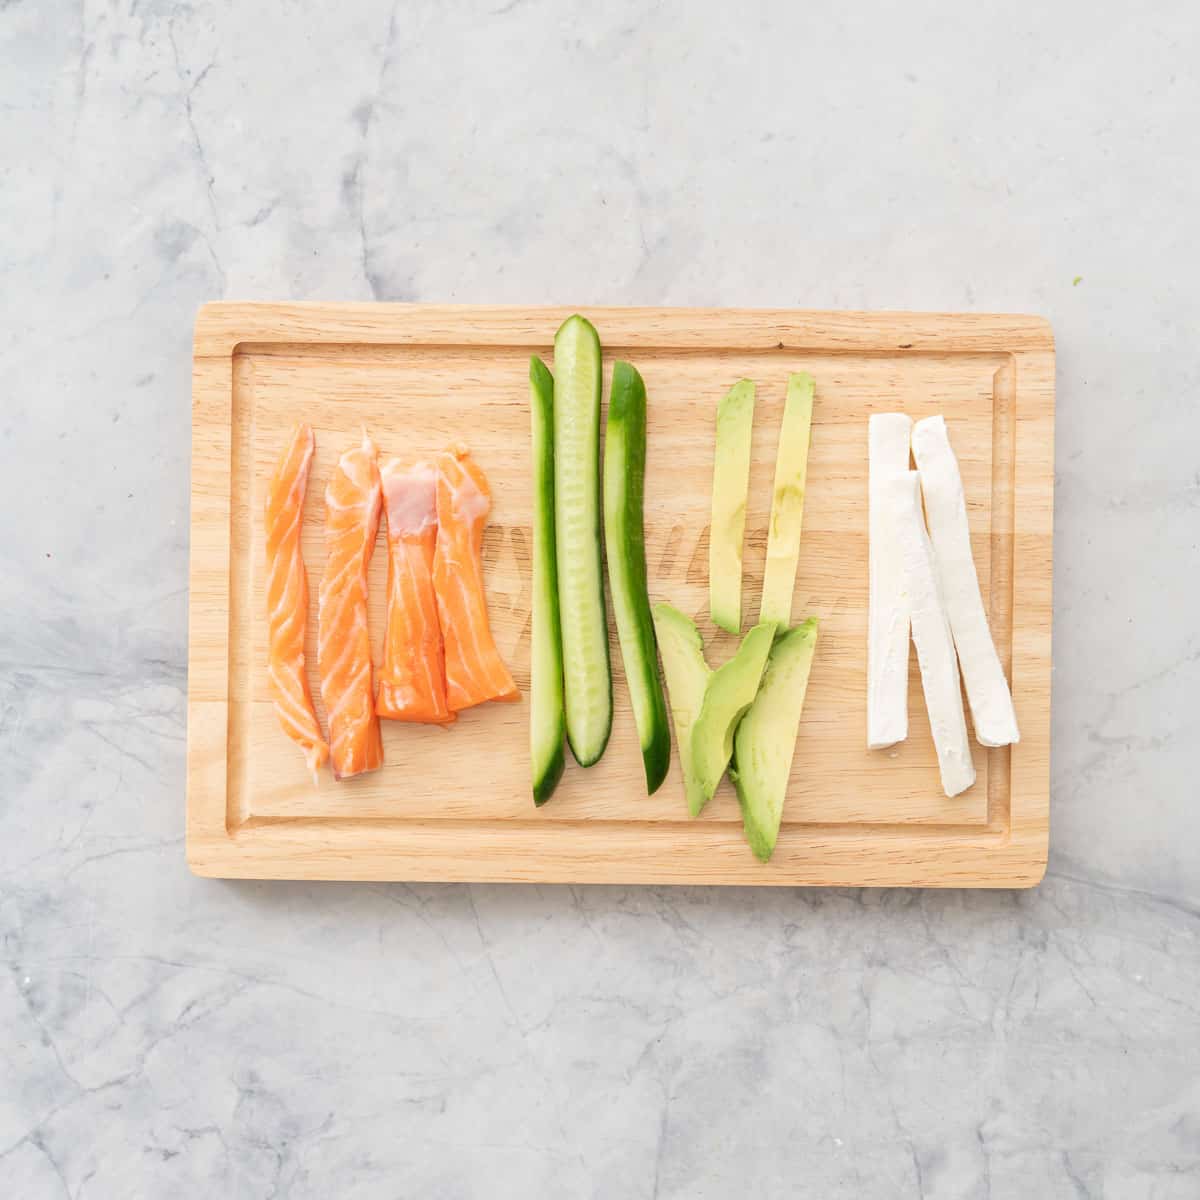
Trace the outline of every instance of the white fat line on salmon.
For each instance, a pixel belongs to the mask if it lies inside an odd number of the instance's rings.
[[[352,635],[345,636],[337,656],[331,663],[326,662],[323,677],[333,686],[342,676],[347,664],[361,648],[362,640]]]
[[[363,663],[346,682],[346,686],[340,689],[340,694],[330,709],[328,714],[331,727],[350,704],[359,702],[365,697],[368,701],[368,708],[373,710],[370,694],[370,663]]]
[[[478,652],[470,658],[463,651],[465,636],[472,635],[471,622],[465,622],[467,628],[465,632],[458,627],[465,623],[452,621],[452,609],[438,595],[439,612],[444,611],[443,624],[447,627],[444,633],[447,643],[455,649],[453,668],[455,672],[453,682],[465,690],[467,684],[479,691],[486,690],[486,681],[474,669],[479,660]],[[468,588],[465,580],[460,572],[452,571],[447,582],[458,592],[457,598],[460,612],[467,612]],[[472,643],[473,648],[478,651],[478,640]],[[451,662],[447,660],[447,672],[449,677]]]

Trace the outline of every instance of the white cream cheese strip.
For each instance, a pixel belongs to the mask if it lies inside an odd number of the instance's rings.
[[[950,445],[944,419],[938,415],[917,422],[911,439],[920,477],[941,592],[957,652],[978,742],[987,747],[1002,746],[1020,741],[1012,698],[988,625],[972,554],[963,486],[957,460]]]
[[[971,757],[960,687],[958,668],[949,624],[941,603],[933,552],[921,511],[920,482],[916,471],[886,477],[881,484],[883,501],[896,510],[913,640],[916,647],[924,694],[945,795],[954,796],[968,789],[975,782],[975,769]]]
[[[912,419],[901,413],[872,414],[869,421],[869,599],[867,736],[869,749],[881,749],[905,740],[908,730],[907,702],[910,622],[904,583],[904,567],[895,505],[887,502],[882,485],[888,476],[908,473]]]

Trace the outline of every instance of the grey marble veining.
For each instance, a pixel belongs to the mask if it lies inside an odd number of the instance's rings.
[[[1144,1198],[1186,1200],[1200,1195],[1200,813],[1194,753],[1200,731],[1200,457],[1196,114],[1200,112],[1199,25],[1192,4],[937,4],[439,3],[158,0],[0,0],[0,746],[7,761],[0,799],[0,1194],[15,1197],[487,1197]],[[227,884],[191,878],[182,852],[190,339],[195,307],[216,297],[762,305],[1038,311],[1053,319],[1059,348],[1052,853],[1047,882],[1030,894]]]

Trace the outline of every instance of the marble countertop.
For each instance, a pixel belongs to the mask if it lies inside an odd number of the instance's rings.
[[[1196,17],[1193,5],[840,5],[508,2],[0,0],[0,530],[0,938],[0,1193],[16,1197],[442,1197],[1193,1198],[1200,1194],[1200,809],[1192,747],[1200,732],[1200,457]],[[1053,798],[1050,872],[1039,890],[1017,893],[254,884],[202,881],[187,873],[183,854],[190,342],[196,306],[216,297],[743,305],[1040,312],[1053,320],[1058,348]]]

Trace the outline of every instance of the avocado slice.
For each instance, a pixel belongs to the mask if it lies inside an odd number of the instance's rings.
[[[699,714],[692,729],[691,748],[697,791],[694,797],[689,797],[689,810],[694,817],[714,794],[733,752],[734,734],[740,720],[753,702],[759,686],[776,630],[775,623],[765,622],[757,625],[746,635],[733,658],[712,674],[708,681]]]
[[[737,728],[735,740],[735,766],[730,770],[743,814],[745,834],[754,853],[762,862],[769,860],[777,840],[806,689],[817,640],[817,618],[812,618],[782,635],[772,648],[762,683],[754,703]]]
[[[694,623],[680,611],[667,603],[659,603],[651,607],[674,725],[688,808],[693,815],[699,812],[705,800],[700,790],[693,766],[692,743],[693,727],[702,705],[711,671],[704,659],[701,636]]]
[[[815,385],[812,376],[805,371],[789,375],[775,470],[768,542],[759,620],[774,622],[783,631],[790,623],[801,537]]]
[[[740,634],[744,531],[751,459],[751,445],[755,392],[754,381],[743,379],[736,383],[718,405],[709,551],[710,613],[715,624],[729,633]]]

